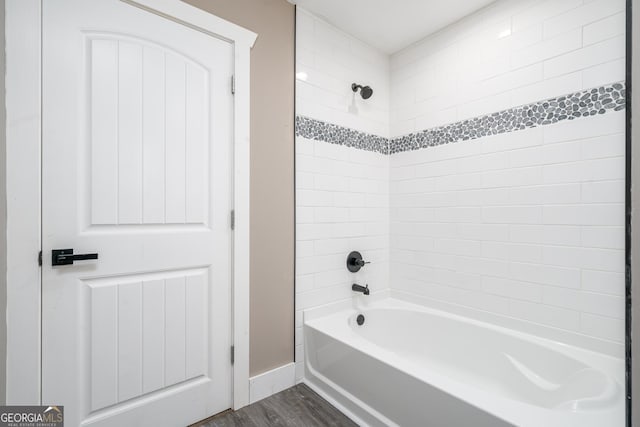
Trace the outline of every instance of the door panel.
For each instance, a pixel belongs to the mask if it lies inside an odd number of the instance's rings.
[[[230,318],[231,288],[231,232],[228,225],[231,206],[232,98],[229,86],[232,70],[233,49],[230,44],[117,0],[48,0],[43,3],[43,379],[43,402],[64,405],[67,425],[185,425],[231,407]],[[99,259],[52,267],[51,250],[73,248],[76,253],[99,252]]]
[[[96,410],[206,374],[205,358],[207,337],[205,331],[208,272],[205,268],[148,275],[87,280],[80,285],[88,288],[90,303],[90,317],[91,347],[90,351],[92,410]]]
[[[204,215],[207,204],[208,184],[205,174],[207,168],[207,137],[205,124],[210,112],[205,98],[208,91],[209,72],[201,66],[176,53],[140,40],[93,34],[86,36],[90,60],[89,68],[91,115],[91,225],[154,224],[206,224]]]

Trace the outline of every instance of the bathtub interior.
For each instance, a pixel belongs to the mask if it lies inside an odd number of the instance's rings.
[[[489,426],[507,425],[532,426],[587,426],[616,425],[624,420],[624,360],[619,358],[494,325],[386,297],[366,305],[326,307],[305,312],[305,381],[335,403],[351,406],[350,413],[373,414],[376,421],[361,422],[362,425],[411,425],[422,417],[436,417],[445,425],[458,425],[472,419]],[[364,315],[365,322],[358,325],[357,315]]]
[[[469,333],[469,323],[441,316],[428,316],[428,322],[424,322],[425,312],[398,309],[374,309],[366,311],[364,325],[357,325],[355,313],[349,317],[350,328],[369,342],[384,348],[390,348],[409,363],[420,367],[426,363],[438,374],[476,387],[486,391],[548,409],[576,411],[608,407],[622,397],[623,389],[616,380],[599,369],[595,369],[584,362],[528,340],[487,327],[474,328],[474,333]]]

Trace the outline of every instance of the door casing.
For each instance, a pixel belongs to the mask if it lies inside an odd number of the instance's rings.
[[[41,0],[5,0],[6,68],[6,105],[7,117],[6,140],[7,240],[7,326],[6,405],[41,404],[41,360],[41,268],[38,264],[38,255],[41,250],[41,38]],[[231,42],[234,47],[234,72],[235,84],[233,138],[233,208],[235,212],[232,258],[242,262],[232,262],[232,337],[235,350],[235,362],[233,368],[233,408],[237,409],[249,404],[249,300],[250,148],[249,144],[250,114],[250,51],[257,37],[255,33],[178,0],[120,0],[133,6],[141,8],[218,38]]]

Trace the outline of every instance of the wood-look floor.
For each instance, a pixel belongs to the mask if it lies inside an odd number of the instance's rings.
[[[192,427],[297,427],[357,427],[357,425],[307,386],[300,384],[236,411],[227,411],[193,425]]]

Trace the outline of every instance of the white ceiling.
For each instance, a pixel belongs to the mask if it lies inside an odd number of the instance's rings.
[[[493,2],[495,0],[288,0],[323,18],[335,26],[372,46],[388,54],[394,53],[436,31]]]

